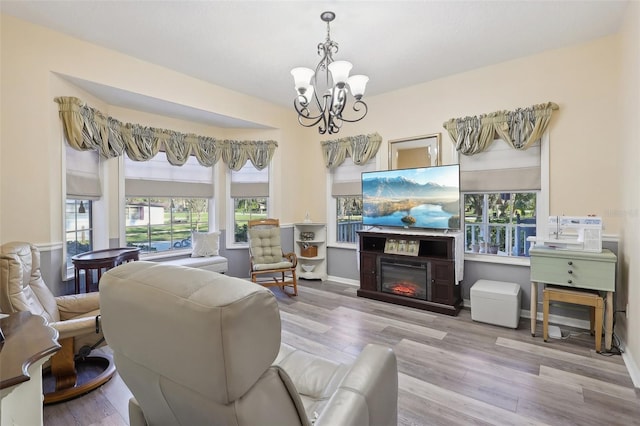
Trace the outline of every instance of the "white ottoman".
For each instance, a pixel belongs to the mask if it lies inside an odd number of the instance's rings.
[[[471,311],[471,316],[472,320],[517,329],[520,315],[521,304],[520,297],[521,289],[519,284],[515,283],[487,280],[482,279],[477,281],[470,289]]]

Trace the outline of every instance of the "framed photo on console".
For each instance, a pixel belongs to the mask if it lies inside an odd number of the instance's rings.
[[[419,248],[419,241],[415,240],[406,240],[404,239],[398,240],[394,238],[388,238],[385,243],[384,254],[396,254],[412,256],[418,256]]]

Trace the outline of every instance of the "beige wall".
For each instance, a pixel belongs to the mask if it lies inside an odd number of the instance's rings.
[[[295,114],[290,110],[195,79],[25,22],[2,14],[1,30],[2,96],[0,179],[0,241],[25,240],[45,246],[62,244],[62,132],[54,97],[71,95],[78,96],[96,108],[123,121],[149,120],[142,125],[161,125],[178,130],[200,129],[213,137],[231,137],[237,132],[232,129],[207,129],[202,125],[150,115],[140,115],[107,105],[60,78],[58,74],[74,77],[167,101],[273,127],[279,145],[274,170],[275,193],[278,198],[292,190],[300,202],[287,204],[285,209],[277,206],[272,213],[279,216],[284,223],[301,220],[307,208],[323,208],[307,189],[308,183],[301,182],[294,166],[308,149],[305,133],[295,124]],[[108,219],[112,227],[118,222],[113,214]],[[224,210],[221,205],[219,220],[224,220]],[[110,238],[117,234],[117,230],[110,229]],[[107,190],[112,193],[118,189],[111,185]]]
[[[618,318],[621,324],[620,328],[623,340],[627,343],[627,363],[635,374],[635,385],[640,387],[640,228],[640,133],[638,129],[638,120],[640,113],[640,2],[630,2],[623,28],[620,35],[622,55],[621,70],[621,85],[617,88],[621,105],[621,115],[614,123],[621,128],[620,148],[618,160],[621,171],[619,183],[621,195],[621,208],[617,211],[622,223],[622,255],[620,259],[621,273],[623,286],[618,297],[623,301],[628,301],[628,318],[621,314]]]
[[[346,124],[339,137],[379,131],[383,138],[381,165],[386,168],[387,141],[438,132],[442,133],[442,161],[450,164],[456,156],[441,124],[448,119],[553,101],[560,106],[550,125],[550,213],[572,215],[596,214],[603,217],[608,235],[623,235],[623,277],[629,292],[630,310],[628,343],[637,360],[640,355],[640,297],[638,287],[638,267],[631,261],[638,258],[638,128],[638,3],[632,2],[623,33],[568,48],[555,50],[456,75],[368,99],[370,114],[361,123]],[[80,89],[69,87],[52,73],[60,73],[160,99],[274,127],[271,131],[223,130],[126,111],[107,105],[80,92],[83,99],[126,122],[119,114],[178,130],[197,128],[216,137],[236,136],[249,138],[275,135],[279,145],[274,162],[274,186],[273,215],[288,223],[302,220],[306,211],[310,211],[314,220],[326,220],[326,177],[318,141],[332,138],[319,136],[316,129],[298,126],[293,111],[241,94],[3,15],[1,25],[1,57],[0,242],[22,239],[41,244],[62,244],[61,131],[54,97],[73,94]],[[225,200],[217,200],[218,225],[224,227]],[[110,228],[116,227],[117,218],[109,217]]]

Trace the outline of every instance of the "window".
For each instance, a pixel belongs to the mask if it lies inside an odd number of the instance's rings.
[[[329,172],[331,195],[335,206],[329,217],[332,218],[329,223],[329,231],[333,236],[333,242],[343,244],[355,244],[357,241],[357,231],[362,229],[362,207],[361,184],[361,172],[376,171],[376,159],[373,158],[364,165],[360,166],[354,164],[351,158],[346,158],[342,164]]]
[[[481,253],[511,256],[529,256],[529,246],[526,241],[527,237],[536,235],[536,224],[537,192],[524,192],[502,193],[491,192],[493,193],[464,193],[465,233],[465,251],[475,253]]]
[[[230,216],[234,220],[230,227],[233,231],[233,235],[228,235],[228,240],[235,244],[245,245],[248,241],[247,235],[248,221],[268,217],[269,183],[269,167],[259,170],[255,168],[251,162],[247,162],[239,171],[230,171],[230,196],[233,201],[232,205],[233,209]]]
[[[72,270],[73,266],[71,258],[77,254],[93,250],[93,234],[92,211],[92,200],[67,199],[65,205],[65,228],[66,250],[66,265],[65,269]]]
[[[102,198],[101,173],[101,161],[97,151],[78,151],[65,144],[65,167],[66,171],[64,209],[64,232],[66,243],[63,249],[65,261],[62,267],[62,279],[66,280],[72,277],[74,269],[71,258],[77,254],[93,250],[96,245],[96,233],[100,230],[105,233],[106,224],[96,219],[94,209]]]
[[[357,196],[337,196],[335,199],[337,208],[336,213],[336,242],[347,243],[356,243],[357,237],[356,232],[362,228],[362,199],[361,194]]]
[[[211,229],[213,221],[210,214],[213,200],[213,168],[201,166],[195,157],[191,156],[183,166],[174,166],[169,163],[164,152],[160,152],[149,161],[139,162],[124,158],[125,176],[125,206],[124,211],[125,235],[126,245],[140,247],[142,253],[158,253],[191,248],[191,231],[207,232]]]
[[[548,136],[544,135],[542,143],[538,141],[526,150],[516,150],[512,148],[501,139],[494,140],[490,147],[484,152],[470,156],[460,155],[461,174],[461,187],[464,203],[464,221],[465,251],[469,253],[521,257],[529,257],[529,245],[526,241],[527,237],[534,236],[541,232],[537,218],[548,214],[546,197],[548,185]]]
[[[208,200],[201,198],[174,198],[152,197],[143,198],[127,197],[125,209],[126,246],[140,247],[142,253],[163,252],[191,247],[191,231],[208,232],[209,228],[208,207]]]

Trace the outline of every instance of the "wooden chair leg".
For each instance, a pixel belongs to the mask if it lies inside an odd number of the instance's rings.
[[[589,311],[590,313],[590,333],[591,335],[595,335],[596,331],[595,319],[596,317],[596,307],[594,306],[592,307],[591,307]]]
[[[292,272],[293,288],[294,290],[293,295],[296,296],[298,295],[297,286],[297,278],[295,268]]]

